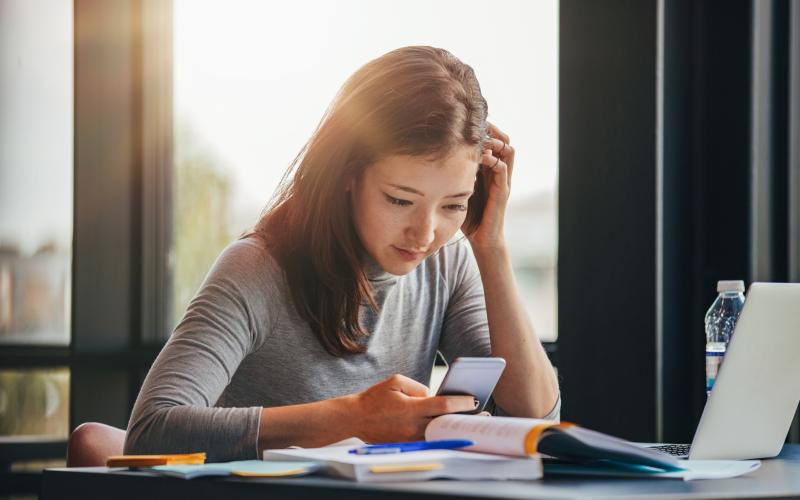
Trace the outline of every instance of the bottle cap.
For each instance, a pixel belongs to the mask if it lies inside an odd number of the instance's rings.
[[[722,280],[718,281],[717,288],[717,293],[726,292],[744,292],[745,288],[744,281],[740,280]]]

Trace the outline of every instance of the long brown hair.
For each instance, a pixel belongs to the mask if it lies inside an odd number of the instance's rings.
[[[406,155],[443,158],[457,146],[474,146],[478,153],[487,139],[486,118],[488,109],[473,70],[446,50],[424,46],[413,46],[394,50],[364,65],[347,80],[329,107],[313,135],[294,160],[284,176],[279,189],[251,235],[262,237],[285,273],[296,311],[307,322],[323,347],[334,356],[364,352],[366,335],[358,321],[359,308],[365,304],[376,307],[361,256],[365,251],[357,235],[353,221],[349,189],[367,167],[381,158],[392,155]],[[461,230],[468,235],[478,227],[486,201],[486,185],[481,171]]]

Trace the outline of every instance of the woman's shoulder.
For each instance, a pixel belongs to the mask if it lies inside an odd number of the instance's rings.
[[[244,266],[253,265],[263,266],[265,264],[272,266],[277,266],[277,262],[275,261],[264,237],[254,233],[250,233],[229,243],[223,250],[219,257],[239,263]]]
[[[250,284],[260,288],[267,284],[274,286],[283,281],[283,270],[272,254],[266,242],[262,236],[254,234],[249,234],[230,243],[223,249],[213,267],[210,275],[226,279],[232,279],[243,285]]]

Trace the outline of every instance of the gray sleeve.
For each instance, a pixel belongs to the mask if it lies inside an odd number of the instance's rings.
[[[263,297],[275,292],[276,285],[265,270],[271,262],[268,254],[253,241],[239,240],[226,248],[215,263],[181,321],[153,364],[142,386],[131,415],[125,443],[125,453],[138,454],[206,452],[208,462],[257,458],[257,441],[261,408],[214,408],[215,403],[231,380],[241,361],[262,342],[270,327]]]
[[[444,257],[444,275],[439,278],[444,279],[448,286],[449,296],[439,343],[439,349],[448,364],[456,358],[463,356],[483,357],[491,356],[491,348],[482,281],[476,262],[466,237],[448,243]]]

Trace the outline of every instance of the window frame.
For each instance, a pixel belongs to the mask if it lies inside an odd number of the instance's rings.
[[[163,235],[170,234],[170,213],[163,208],[169,204],[171,148],[171,22],[172,2],[73,0],[74,31],[74,132],[73,167],[74,171],[71,328],[70,346],[21,345],[0,345],[0,367],[22,369],[65,367],[70,370],[70,392],[69,431],[85,421],[99,421],[125,429],[140,384],[158,353],[165,337],[159,334],[157,343],[142,331],[157,332],[153,326],[162,313],[156,305],[164,302],[158,292],[167,290],[169,283],[163,272],[168,256],[162,249],[168,244]],[[65,458],[67,439],[50,440],[11,438],[0,441],[0,470],[4,477],[2,493],[17,493],[38,490],[38,475],[10,473],[11,463],[22,460]]]

